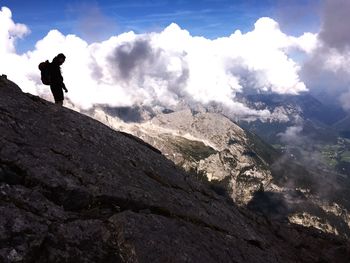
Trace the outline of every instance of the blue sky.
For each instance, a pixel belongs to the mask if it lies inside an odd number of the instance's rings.
[[[160,31],[173,22],[177,23],[182,28],[187,30],[193,35],[206,37],[211,39],[229,35],[238,29],[244,32],[251,30],[259,17],[268,16],[278,21],[283,31],[289,34],[296,35],[301,34],[306,31],[313,32],[317,31],[319,27],[319,11],[322,0],[183,0],[121,0],[117,1],[105,0],[83,1],[73,1],[57,0],[53,1],[35,0],[30,1],[16,0],[2,0],[0,5],[10,7],[15,22],[25,24],[31,29],[31,34],[18,42],[17,47],[18,51],[22,52],[32,48],[37,41],[41,39],[52,29],[57,29],[64,34],[75,34],[90,42],[103,40],[113,35],[132,30],[138,33]]]

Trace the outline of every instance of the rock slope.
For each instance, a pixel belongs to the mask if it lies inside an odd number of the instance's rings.
[[[0,76],[0,262],[233,262],[350,262],[350,244],[339,238],[296,226],[272,223],[237,206],[211,189],[209,185],[204,184],[179,170],[156,149],[131,135],[117,132],[90,118],[52,104],[32,95],[22,93],[18,86]]]
[[[153,146],[161,150],[164,155],[186,171],[191,172],[196,176],[202,176],[204,180],[208,180],[216,183],[227,191],[235,202],[246,205],[252,198],[255,192],[262,187],[267,188],[272,181],[272,177],[269,166],[272,162],[272,157],[278,153],[270,146],[265,144],[259,146],[262,142],[221,114],[204,112],[194,112],[188,109],[166,114],[160,114],[148,121],[141,123],[125,123],[118,118],[109,115],[102,110],[95,109],[90,116],[104,123],[112,128],[130,133],[144,140]]]
[[[278,151],[255,135],[243,129],[222,114],[203,111],[192,111],[188,109],[162,114],[158,113],[150,119],[139,123],[123,121],[115,115],[109,115],[104,109],[97,108],[85,113],[116,130],[122,130],[138,137],[160,150],[166,157],[185,170],[191,172],[192,176],[211,181],[212,186],[223,193],[228,193],[236,204],[246,206],[255,211],[282,221],[288,220],[294,223],[314,227],[328,233],[339,235],[350,238],[350,204],[348,199],[350,195],[350,180],[329,170],[324,171],[322,166],[314,165],[310,162],[300,163],[289,154]]]

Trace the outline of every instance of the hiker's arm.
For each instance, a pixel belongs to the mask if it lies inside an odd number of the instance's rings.
[[[62,83],[64,85],[62,86],[65,92],[66,92],[67,94],[68,90],[65,85],[66,84]]]

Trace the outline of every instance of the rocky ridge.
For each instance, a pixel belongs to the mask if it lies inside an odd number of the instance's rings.
[[[120,130],[130,133],[140,138],[155,147],[161,150],[164,155],[186,171],[191,172],[196,176],[201,175],[203,179],[218,183],[222,187],[226,190],[235,202],[241,204],[247,204],[252,198],[254,193],[262,187],[267,189],[272,180],[271,173],[269,169],[269,162],[271,162],[271,155],[277,154],[271,147],[260,152],[253,138],[249,138],[247,132],[224,116],[216,113],[193,112],[189,109],[171,113],[158,115],[147,122],[139,123],[126,123],[114,116],[108,115],[102,110],[97,109],[88,115],[104,123],[113,129]]]
[[[18,86],[1,76],[0,84],[0,262],[198,262],[350,262],[350,247],[348,242],[331,235],[325,235],[316,230],[290,225],[271,222],[237,206],[228,199],[218,194],[207,185],[176,168],[174,164],[161,155],[160,151],[132,135],[114,131],[97,121],[67,109],[59,107],[30,94],[23,94]]]
[[[108,114],[103,110],[97,108],[90,112],[90,116],[117,130],[121,130],[132,134],[161,150],[164,155],[193,176],[211,181],[217,190],[224,193],[228,193],[235,203],[244,206],[248,205],[252,209],[267,216],[283,221],[287,220],[300,225],[317,228],[325,232],[350,237],[350,208],[347,201],[349,182],[341,178],[343,182],[339,183],[336,175],[328,173],[326,177],[322,176],[317,170],[310,170],[289,159],[253,134],[243,129],[222,114],[199,111],[184,110],[157,115],[149,120],[139,123],[126,123],[119,118]]]

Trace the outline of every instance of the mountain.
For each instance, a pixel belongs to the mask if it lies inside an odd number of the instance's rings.
[[[340,135],[345,138],[350,139],[350,115],[347,115],[346,117],[340,120],[333,124],[333,128],[339,131]]]
[[[240,97],[240,100],[255,109],[269,109],[272,114],[271,118],[267,120],[262,120],[248,121],[242,120],[238,123],[246,129],[258,135],[265,140],[283,151],[287,154],[292,154],[299,157],[298,161],[304,163],[307,167],[310,160],[310,156],[314,156],[311,161],[313,164],[317,158],[319,160],[317,166],[323,166],[325,170],[342,174],[347,177],[350,176],[350,142],[349,138],[350,130],[350,120],[349,115],[336,105],[325,105],[311,95],[307,93],[299,96],[271,94],[249,95]],[[295,154],[295,152],[303,152],[304,154]]]
[[[253,131],[264,139],[273,144],[280,143],[280,134],[285,132],[288,127],[293,126],[303,126],[300,135],[308,137],[315,141],[320,142],[336,143],[338,135],[338,131],[331,126],[346,117],[346,113],[342,109],[335,106],[325,105],[308,93],[298,95],[263,94],[262,94],[241,96],[240,100],[251,108],[256,109],[267,109],[271,112],[273,117],[266,121],[257,120],[255,121],[240,121],[241,125],[249,130]]]
[[[143,139],[154,147],[160,149],[165,156],[194,177],[211,182],[211,187],[221,194],[227,194],[237,205],[246,206],[255,211],[271,218],[317,228],[323,231],[350,238],[350,199],[350,178],[346,177],[331,170],[314,159],[314,155],[296,148],[289,148],[283,151],[276,150],[257,136],[243,129],[222,114],[203,111],[195,111],[187,109],[173,112],[155,114],[153,118],[140,123],[124,122],[119,118],[128,119],[119,115],[115,116],[109,114],[102,108],[97,108],[88,114],[116,130],[121,130]],[[140,115],[146,115],[141,111]],[[110,111],[110,113],[121,111]],[[303,162],[298,161],[303,158]]]
[[[272,222],[236,206],[233,202],[211,189],[210,185],[200,181],[178,169],[155,148],[130,134],[114,131],[97,121],[73,111],[50,103],[30,94],[25,94],[3,75],[0,79],[0,226],[0,262],[190,262],[350,262],[350,245],[348,241],[310,229],[290,224]]]
[[[147,122],[139,123],[126,123],[117,117],[109,115],[103,110],[96,109],[90,116],[117,130],[122,130],[132,134],[144,140],[153,146],[161,150],[164,155],[186,171],[206,181],[210,181],[227,192],[237,204],[247,204],[251,199],[253,195],[260,187],[269,185],[272,179],[269,167],[273,160],[273,156],[277,157],[277,151],[248,133],[224,116],[220,114],[204,112],[195,112],[188,109],[157,115]]]
[[[266,108],[273,111],[279,107],[283,107],[283,111],[291,119],[298,114],[298,115],[304,119],[308,119],[314,122],[322,123],[326,125],[331,125],[344,118],[347,114],[341,108],[333,105],[326,105],[321,102],[314,97],[309,93],[305,93],[298,95],[292,95],[270,94],[258,94],[252,95],[242,96],[244,102],[254,108]]]

